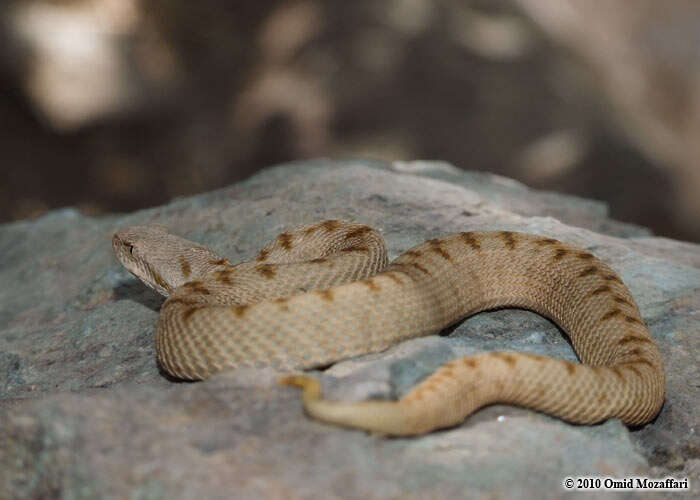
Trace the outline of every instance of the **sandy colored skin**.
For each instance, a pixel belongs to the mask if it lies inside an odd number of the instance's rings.
[[[615,416],[630,426],[648,422],[659,412],[664,400],[665,378],[659,352],[627,287],[610,267],[588,252],[546,237],[512,232],[467,232],[431,240],[406,251],[388,266],[384,241],[380,234],[366,226],[339,221],[326,221],[280,234],[251,261],[233,265],[206,248],[173,235],[160,225],[120,229],[112,239],[118,261],[146,284],[168,297],[162,308],[156,333],[157,358],[164,369],[177,378],[202,379],[222,370],[245,366],[266,366],[294,370],[325,366],[341,359],[383,350],[405,339],[432,334],[481,310],[513,306],[535,311],[553,320],[568,334],[582,364],[524,353],[494,352],[453,361],[436,371],[399,401],[347,402],[323,400],[318,382],[302,374],[283,378],[280,383],[301,387],[306,413],[326,422],[394,435],[414,435],[457,424],[484,404],[507,403],[534,409],[575,423],[592,424]]]

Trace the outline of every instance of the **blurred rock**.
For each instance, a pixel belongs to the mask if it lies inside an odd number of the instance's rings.
[[[0,379],[0,497],[293,498],[421,498],[494,496],[525,499],[565,497],[564,477],[611,476],[689,477],[695,495],[700,491],[697,462],[698,438],[697,356],[700,340],[700,270],[697,245],[650,237],[647,230],[608,219],[603,203],[529,189],[508,178],[457,169],[445,163],[423,162],[314,161],[270,168],[243,183],[127,215],[86,217],[69,208],[32,221],[0,225]],[[119,226],[157,222],[236,261],[251,258],[265,243],[286,228],[327,218],[344,218],[381,228],[393,257],[428,238],[459,231],[501,229],[531,232],[554,237],[593,251],[621,273],[660,347],[667,374],[667,400],[657,420],[639,429],[628,429],[615,420],[597,426],[575,426],[531,411],[500,405],[484,408],[457,427],[414,439],[385,439],[321,424],[303,416],[297,390],[278,387],[274,370],[237,370],[201,383],[177,383],[158,373],[152,339],[161,299],[122,268],[112,255],[110,235]],[[340,362],[319,375],[331,396],[356,399],[399,396],[448,359],[503,347],[575,360],[569,344],[553,324],[532,312],[504,310],[472,316],[445,336],[432,336],[405,342],[385,352]],[[628,498],[662,498],[657,494],[627,492]]]
[[[71,205],[90,213],[124,211],[161,204],[178,196],[206,191],[235,182],[270,164],[310,157],[357,157],[383,159],[439,158],[466,169],[489,171],[517,179],[533,187],[607,200],[614,218],[650,227],[661,235],[700,242],[698,143],[697,35],[700,31],[698,8],[692,0],[636,2],[634,11],[618,0],[596,2],[536,0],[392,0],[387,2],[331,0],[240,0],[235,2],[170,0],[10,0],[0,3],[0,122],[4,169],[0,169],[0,221],[31,217],[47,209]]]
[[[148,104],[148,99],[153,97],[153,87],[157,84],[161,93],[166,92],[174,76],[174,67],[163,44],[155,44],[145,36],[142,25],[143,21],[137,0],[82,0],[75,2],[56,2],[36,1],[18,2],[7,9],[11,41],[23,51],[25,59],[22,63],[23,87],[37,112],[54,128],[63,132],[76,129],[101,119],[139,110]],[[148,59],[141,56],[147,52]]]
[[[675,0],[671,2],[644,0],[635,3],[633,9],[626,0],[607,0],[603,2],[591,2],[584,0],[515,0],[556,42],[570,49],[587,64],[598,77],[598,85],[614,107],[614,117],[640,150],[660,167],[674,170],[675,185],[680,195],[674,198],[674,209],[692,231],[700,233],[700,135],[700,18],[700,4],[693,0]]]

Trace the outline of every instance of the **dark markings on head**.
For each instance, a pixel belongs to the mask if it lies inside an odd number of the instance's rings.
[[[270,251],[271,250],[265,249],[264,249],[260,251],[256,258],[256,261],[260,262],[264,261],[268,258]]]
[[[345,235],[345,240],[347,240],[358,237],[361,237],[368,233],[372,231],[372,228],[371,228],[367,226],[361,226],[349,232]]]
[[[583,251],[578,253],[577,252],[577,257],[583,260],[591,260],[595,259],[595,256],[592,254],[588,252]]]
[[[631,304],[628,300],[623,297],[617,296],[616,296],[612,299],[616,302],[622,304],[631,305]]]
[[[509,231],[502,231],[498,233],[499,235],[503,240],[505,244],[510,250],[514,250],[516,247],[516,238],[514,233]]]
[[[210,290],[206,287],[202,281],[197,280],[189,282],[184,285],[187,289],[195,293],[198,293],[204,295],[210,295]]]
[[[276,275],[275,266],[271,264],[260,264],[255,267],[256,272],[257,272],[266,278],[271,279]]]
[[[155,282],[164,289],[168,291],[171,291],[172,289],[169,284],[165,281],[159,273],[150,267],[148,268]]]
[[[443,242],[441,239],[437,238],[432,238],[434,239],[427,240],[426,243],[428,243],[430,246],[435,247],[440,246]]]
[[[291,233],[285,232],[280,234],[277,238],[280,245],[280,246],[286,250],[291,250],[292,246],[292,241],[293,237]]]
[[[551,245],[559,243],[559,241],[551,238],[544,238],[539,240],[538,241],[537,239],[536,244],[541,245]]]
[[[216,266],[229,264],[228,260],[225,258],[221,258],[217,259],[214,259],[209,262],[212,265]]]
[[[614,274],[607,274],[603,276],[603,279],[607,281],[614,281],[620,283],[622,283],[621,279],[617,276]]]
[[[510,367],[513,367],[516,363],[516,358],[512,355],[511,354],[495,352],[491,354],[491,356],[503,361]]]
[[[242,304],[244,305],[237,305],[232,307],[232,310],[237,317],[243,317],[251,306],[247,304]]]
[[[368,287],[371,291],[376,292],[382,289],[381,288],[372,277],[368,279],[358,282]]]
[[[308,262],[313,263],[324,263],[328,261],[328,259],[326,258],[314,258],[316,259],[312,259]]]
[[[603,322],[613,318],[622,314],[622,311],[618,308],[614,308],[602,316],[599,321]]]
[[[462,232],[458,234],[460,238],[466,245],[468,245],[473,249],[477,251],[481,250],[481,245],[480,241],[476,235],[472,232]]]
[[[477,367],[478,363],[477,360],[473,358],[468,357],[462,359],[463,364],[467,366],[472,369]]]
[[[370,251],[369,247],[361,245],[352,245],[352,246],[345,248],[340,251],[345,252],[358,252],[369,253]]]
[[[396,273],[390,272],[384,273],[384,277],[385,276],[393,281],[397,284],[399,285],[403,285],[403,282]]]
[[[610,286],[606,285],[604,285],[597,288],[590,293],[589,296],[595,296],[600,294],[609,292],[611,291]]]
[[[431,248],[431,251],[437,254],[444,259],[450,262],[452,262],[453,261],[451,255],[443,248],[439,246],[434,246],[436,247]]]
[[[587,276],[592,275],[597,273],[599,269],[595,266],[590,266],[584,270],[579,273],[577,277],[580,278]]]
[[[191,267],[189,263],[183,256],[179,257],[179,265],[180,263],[181,272],[184,278],[188,278],[191,274]]]
[[[183,312],[182,317],[182,318],[184,322],[188,322],[191,318],[194,313],[200,309],[202,308],[200,307],[190,307]]]
[[[630,334],[623,337],[618,341],[618,345],[625,345],[631,343],[651,343],[652,341],[645,337]]]
[[[190,298],[180,297],[171,297],[164,303],[163,308],[178,304],[182,305],[191,306],[199,304],[198,301]]]
[[[560,260],[568,254],[571,253],[566,249],[560,248],[556,250],[554,255],[553,258],[554,261]]]
[[[423,252],[419,250],[408,250],[402,255],[413,257],[421,257],[423,254]]]
[[[324,290],[320,290],[316,292],[323,300],[328,301],[330,302],[334,300],[333,291],[332,293],[331,289],[328,289]]]
[[[644,325],[643,321],[642,321],[637,318],[636,317],[627,315],[626,317],[625,315],[625,320],[627,323],[634,324]]]

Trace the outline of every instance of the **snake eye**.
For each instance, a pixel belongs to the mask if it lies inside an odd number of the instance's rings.
[[[133,252],[134,248],[133,245],[129,245],[129,250],[130,254],[134,255],[133,254]]]

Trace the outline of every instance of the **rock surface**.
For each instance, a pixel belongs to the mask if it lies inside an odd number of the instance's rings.
[[[536,192],[512,180],[482,173],[464,172],[438,162],[383,163],[321,160],[268,169],[243,183],[127,215],[91,218],[70,209],[55,211],[37,220],[0,225],[0,370],[0,497],[132,498],[416,498],[496,496],[520,498],[555,498],[568,496],[561,484],[566,476],[690,478],[692,491],[700,492],[700,466],[698,429],[700,316],[700,246],[652,237],[647,230],[607,219],[605,204],[551,193]],[[343,218],[381,228],[393,257],[428,238],[458,231],[504,229],[548,235],[590,250],[617,269],[632,292],[660,348],[667,372],[667,402],[655,422],[631,431],[615,419],[597,426],[574,426],[532,411],[499,405],[480,410],[458,427],[411,439],[388,439],[324,425],[304,417],[297,391],[277,386],[274,370],[237,370],[198,384],[168,380],[157,368],[152,339],[161,299],[118,265],[111,252],[110,235],[119,226],[156,222],[189,239],[198,241],[235,261],[251,258],[264,244],[286,228],[327,218]],[[338,363],[319,375],[330,396],[351,399],[399,396],[441,364],[456,357],[494,349],[522,350],[574,360],[576,356],[555,325],[532,312],[504,310],[474,315],[447,334],[408,341],[384,352]],[[630,490],[630,499],[643,495]]]

